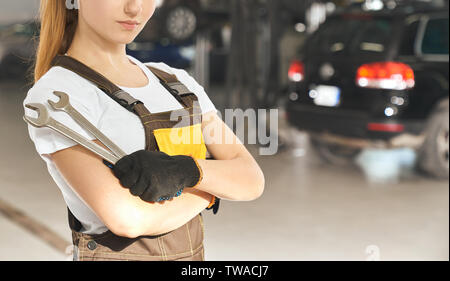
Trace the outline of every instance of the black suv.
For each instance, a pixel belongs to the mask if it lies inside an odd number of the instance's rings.
[[[419,157],[418,165],[431,174],[439,178],[448,178],[449,172],[449,13],[447,5],[438,9],[432,7],[419,9],[411,6],[373,12],[361,11],[344,11],[330,16],[320,28],[308,37],[298,56],[292,63],[289,70],[288,100],[286,106],[289,123],[300,129],[310,133],[312,144],[323,158],[334,161],[352,158],[364,147],[412,147],[417,149]]]

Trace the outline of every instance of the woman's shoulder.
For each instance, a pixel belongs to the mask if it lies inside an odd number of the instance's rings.
[[[167,64],[163,62],[148,62],[143,64],[147,66],[153,67],[166,72],[170,74],[176,75],[179,80],[183,80],[188,79],[193,77],[184,69],[183,69],[172,67]]]
[[[143,64],[145,65],[157,68],[168,73],[176,76],[178,80],[197,96],[203,113],[207,112],[212,111],[216,112],[217,110],[207,94],[203,86],[197,82],[195,78],[189,74],[186,70],[172,67],[163,62],[148,62]]]
[[[43,100],[53,96],[53,91],[59,91],[67,93],[70,97],[79,99],[92,98],[92,92],[88,89],[95,90],[94,84],[75,73],[65,68],[58,66],[53,66],[29,89],[24,101],[24,102],[42,102]],[[52,98],[53,101],[56,98]]]
[[[40,89],[45,88],[64,87],[69,88],[78,87],[85,87],[88,81],[76,73],[63,67],[57,66],[53,66],[33,85],[32,89]]]

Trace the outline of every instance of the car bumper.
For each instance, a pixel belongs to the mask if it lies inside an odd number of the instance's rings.
[[[370,146],[376,144],[387,146],[419,146],[423,141],[423,132],[425,123],[421,120],[381,119],[374,118],[365,112],[353,110],[346,110],[338,108],[331,108],[308,105],[292,102],[288,102],[286,109],[289,123],[300,130],[309,132],[311,134],[325,138],[330,141],[357,146]]]

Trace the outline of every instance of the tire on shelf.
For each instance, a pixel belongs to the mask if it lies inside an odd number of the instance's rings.
[[[169,38],[173,43],[177,44],[181,44],[190,40],[194,37],[199,25],[200,9],[199,5],[196,5],[195,2],[183,3],[178,3],[172,4],[164,8],[160,18],[164,19],[162,23],[163,36]]]
[[[428,125],[426,127],[425,136],[425,140],[418,152],[419,159],[418,166],[421,170],[434,177],[440,179],[449,179],[449,100],[448,98],[441,101],[431,115],[428,121]]]
[[[334,144],[326,142],[317,137],[310,136],[310,146],[321,160],[327,164],[338,165],[348,165],[353,164],[353,161],[357,155],[362,151],[358,148],[349,147],[337,144]]]

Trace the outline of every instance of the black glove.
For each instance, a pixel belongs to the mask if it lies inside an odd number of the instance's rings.
[[[214,204],[209,208],[206,208],[207,210],[211,210],[212,209],[214,215],[217,214],[218,210],[219,210],[220,202],[220,198],[216,197],[215,200]]]
[[[181,155],[170,156],[164,152],[156,151],[140,150],[128,155],[124,156],[116,163],[112,169],[114,174],[119,180],[122,185],[130,189],[131,194],[138,196],[143,200],[149,202],[155,202],[168,199],[180,195],[182,190],[187,187],[195,187],[202,179],[202,172],[196,161],[191,156]]]

